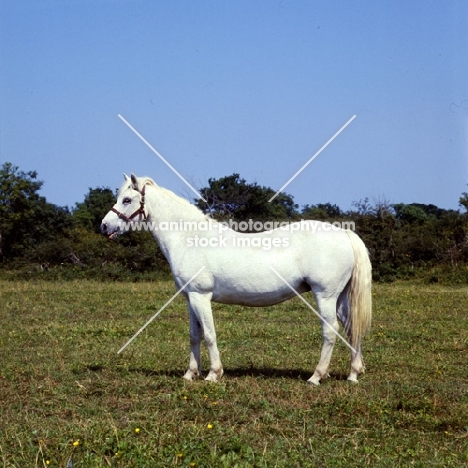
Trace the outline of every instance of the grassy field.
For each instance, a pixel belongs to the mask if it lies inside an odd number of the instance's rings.
[[[372,332],[363,345],[367,372],[356,386],[345,380],[349,369],[348,349],[338,340],[332,362],[331,377],[318,388],[306,384],[318,360],[321,341],[319,321],[298,299],[265,310],[215,305],[218,342],[226,373],[221,383],[186,382],[181,378],[187,367],[189,348],[187,311],[182,297],[175,300],[120,356],[115,353],[175,291],[172,282],[142,283],[56,282],[0,282],[0,460],[5,467],[249,467],[323,467],[468,466],[468,288],[402,283],[374,286],[374,318]],[[208,366],[204,348],[204,366]]]

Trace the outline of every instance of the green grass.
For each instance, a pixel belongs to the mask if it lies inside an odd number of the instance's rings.
[[[348,349],[338,340],[332,360],[331,377],[318,388],[305,384],[317,364],[321,342],[319,320],[298,300],[265,309],[214,305],[220,351],[226,374],[218,385],[201,381],[187,383],[181,378],[188,364],[189,342],[186,306],[182,298],[176,299],[120,356],[115,353],[175,291],[172,281],[149,283],[102,283],[82,280],[73,282],[0,282],[0,460],[5,467],[213,467],[323,467],[468,466],[468,291],[466,287],[424,286],[412,282],[374,286],[374,318],[372,331],[363,344],[367,372],[356,386],[345,380],[349,370]],[[205,348],[202,362],[208,367]]]

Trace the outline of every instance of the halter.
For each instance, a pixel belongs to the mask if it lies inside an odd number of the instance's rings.
[[[118,215],[118,217],[126,221],[127,222],[131,222],[133,218],[139,214],[143,216],[143,221],[147,221],[147,216],[144,209],[145,199],[145,189],[146,185],[144,185],[141,191],[136,188],[133,189],[137,191],[137,192],[141,194],[140,203],[140,205],[138,209],[128,217],[124,214],[119,211],[114,207],[112,207],[110,211],[112,211]]]

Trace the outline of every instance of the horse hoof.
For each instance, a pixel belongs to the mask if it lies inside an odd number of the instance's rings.
[[[188,381],[192,381],[196,379],[198,376],[198,374],[193,372],[189,370],[184,374],[183,379],[184,379]]]
[[[357,378],[353,377],[348,377],[347,379],[348,381],[353,383],[354,384],[358,384],[359,382]]]
[[[207,381],[209,381],[216,382],[220,380],[223,374],[223,372],[222,370],[218,372],[212,371],[211,370],[205,379]]]
[[[310,385],[317,386],[321,385],[320,384],[320,379],[319,379],[312,377],[306,382]]]

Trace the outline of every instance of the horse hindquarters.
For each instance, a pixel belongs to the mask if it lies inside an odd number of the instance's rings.
[[[322,320],[322,328],[323,342],[320,360],[313,375],[307,382],[318,385],[321,379],[327,377],[331,356],[338,332],[338,318],[344,327],[348,337],[351,349],[351,371],[347,380],[357,382],[357,376],[365,371],[361,351],[361,340],[370,327],[371,319],[371,305],[372,301],[371,288],[372,279],[370,262],[367,250],[361,239],[351,231],[346,231],[351,242],[354,256],[354,263],[349,281],[337,297],[334,295],[322,297],[320,292],[314,293]]]

